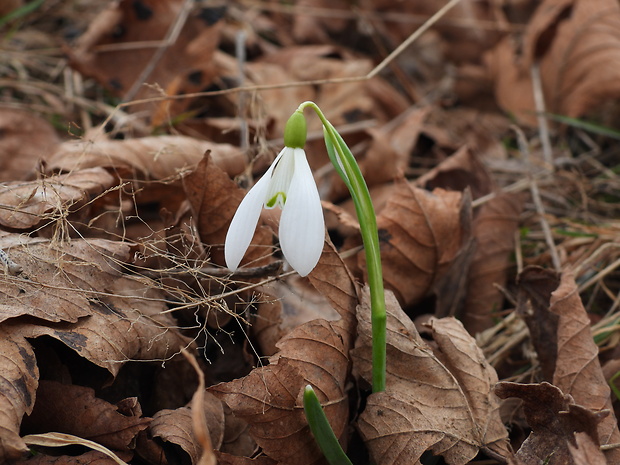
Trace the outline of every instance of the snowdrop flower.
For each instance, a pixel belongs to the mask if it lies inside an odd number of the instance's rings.
[[[285,146],[264,175],[252,188],[244,198],[233,218],[225,240],[225,260],[229,269],[236,270],[251,241],[263,206],[269,209],[278,206],[282,208],[279,229],[279,239],[284,256],[291,266],[302,276],[309,274],[316,265],[322,252],[325,230],[323,214],[318,191],[303,148],[306,137],[306,123],[302,113],[299,109],[291,117],[287,123],[284,134]]]

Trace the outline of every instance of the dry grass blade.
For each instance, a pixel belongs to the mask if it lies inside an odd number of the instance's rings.
[[[23,439],[28,445],[47,447],[64,447],[70,445],[77,445],[86,447],[102,453],[109,457],[111,459],[118,465],[129,465],[122,460],[113,452],[98,443],[75,436],[61,433],[46,433],[44,434],[40,434],[26,435]]]

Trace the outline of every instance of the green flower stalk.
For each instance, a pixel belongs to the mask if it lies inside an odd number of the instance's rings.
[[[356,161],[350,150],[343,139],[333,126],[325,117],[317,105],[313,102],[308,101],[301,104],[297,111],[301,112],[307,107],[313,108],[323,123],[324,135],[327,151],[332,163],[349,190],[354,203],[358,219],[366,257],[368,279],[371,301],[372,342],[372,392],[380,392],[386,389],[386,314],[384,288],[376,217],[367,185]]]

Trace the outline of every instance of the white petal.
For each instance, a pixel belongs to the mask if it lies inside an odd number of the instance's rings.
[[[294,149],[295,167],[293,178],[291,182],[286,201],[280,221],[279,238],[283,253],[286,259],[295,270],[302,276],[309,274],[316,265],[323,249],[325,230],[322,208],[317,187],[303,149]]]
[[[262,209],[269,189],[274,168],[284,152],[282,150],[271,166],[263,176],[249,191],[240,204],[229,227],[225,241],[225,259],[227,266],[231,271],[235,271],[239,265],[252,239]]]
[[[269,189],[266,200],[266,208],[272,208],[278,205],[283,208],[285,202],[285,198],[289,189],[290,184],[294,174],[295,159],[294,154],[294,149],[287,147],[285,147],[281,152],[278,158],[273,163],[274,169]],[[270,206],[267,204],[275,198],[275,202]]]

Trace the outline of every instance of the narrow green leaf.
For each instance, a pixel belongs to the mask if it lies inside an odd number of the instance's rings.
[[[305,415],[313,435],[322,452],[330,465],[353,465],[347,456],[340,445],[336,436],[329,423],[321,405],[312,387],[309,385],[304,388],[304,409]]]

